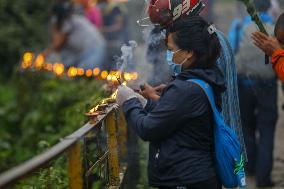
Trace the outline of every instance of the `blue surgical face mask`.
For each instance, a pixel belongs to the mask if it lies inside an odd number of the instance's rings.
[[[177,75],[181,73],[182,67],[182,65],[187,59],[184,60],[183,63],[179,64],[177,64],[173,62],[173,58],[174,54],[180,51],[181,49],[174,52],[170,50],[167,50],[167,62],[173,75],[177,76]]]

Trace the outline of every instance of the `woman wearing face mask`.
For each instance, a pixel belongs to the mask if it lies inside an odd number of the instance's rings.
[[[216,176],[214,160],[214,136],[213,132],[214,124],[213,116],[210,105],[206,96],[202,89],[195,83],[188,81],[188,79],[200,79],[206,82],[213,88],[215,95],[215,100],[219,107],[221,106],[221,94],[225,89],[223,77],[215,63],[219,55],[220,45],[213,25],[210,25],[200,17],[194,17],[181,19],[173,24],[173,26],[168,31],[166,43],[168,48],[167,55],[167,61],[172,71],[176,76],[174,80],[167,85],[160,97],[156,98],[156,101],[146,99],[129,88],[125,86],[119,87],[117,98],[118,104],[122,106],[127,122],[128,126],[133,128],[142,139],[150,142],[148,168],[148,173],[149,185],[155,187],[162,189],[216,189],[221,187]]]

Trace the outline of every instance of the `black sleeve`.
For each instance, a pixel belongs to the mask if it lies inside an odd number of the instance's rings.
[[[157,102],[150,99],[147,99],[147,103],[144,109],[147,111],[145,112],[151,112],[155,107],[157,103]]]
[[[202,103],[204,104],[204,96],[200,95],[201,89],[197,87],[190,89],[191,91],[186,90],[173,84],[171,84],[152,110],[148,113],[142,108],[141,104],[138,99],[134,98],[124,103],[123,108],[128,125],[132,127],[141,138],[146,141],[151,141],[156,142],[160,141],[164,139],[170,135],[177,129],[181,126],[185,124],[182,123],[189,118],[197,116],[203,111],[204,105],[202,108]]]

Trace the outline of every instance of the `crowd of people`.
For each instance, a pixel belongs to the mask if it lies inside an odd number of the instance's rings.
[[[277,80],[272,65],[265,65],[263,53],[257,48],[255,48],[252,42],[251,35],[253,32],[257,31],[255,25],[250,16],[245,16],[240,22],[234,30],[231,30],[230,37],[231,42],[234,46],[234,51],[236,55],[239,95],[241,115],[244,135],[247,150],[248,160],[247,168],[246,170],[248,174],[255,175],[258,186],[267,186],[272,185],[271,176],[273,157],[274,136],[277,118]],[[259,15],[267,30],[269,35],[273,35],[274,19],[269,15],[268,11],[271,5],[270,0],[258,0],[254,2],[256,8],[260,13]],[[259,136],[255,135],[259,132]]]
[[[116,55],[120,55],[120,48],[124,43],[128,42],[127,13],[125,6],[123,3],[106,0],[100,0],[95,3],[93,0],[61,0],[51,8],[50,18],[51,41],[49,47],[42,52],[48,62],[62,62],[67,67],[74,66],[86,69],[91,69],[97,67],[108,70],[115,69],[116,65],[113,57]]]
[[[233,93],[231,85],[235,84],[225,70],[236,65],[237,81],[241,119],[247,155],[246,173],[255,177],[257,186],[261,188],[274,186],[272,178],[274,139],[276,123],[278,118],[277,105],[277,76],[284,83],[284,14],[280,15],[281,11],[277,0],[253,0],[254,5],[259,13],[260,18],[268,32],[269,36],[265,35],[258,31],[255,24],[250,16],[240,11],[239,17],[232,22],[228,38],[232,48],[228,47],[228,41],[223,34],[207,21],[213,19],[211,10],[213,1],[207,0],[204,17],[199,16],[203,4],[198,1],[191,1],[196,5],[186,7],[184,1],[162,0],[149,0],[149,18],[156,24],[150,35],[160,34],[161,30],[166,28],[166,41],[161,40],[148,46],[148,61],[154,63],[154,72],[153,77],[164,77],[168,79],[158,65],[167,62],[170,70],[174,74],[174,79],[166,85],[154,88],[146,84],[139,95],[127,86],[121,86],[118,91],[117,100],[124,110],[128,126],[132,128],[142,139],[150,142],[148,169],[150,185],[163,189],[180,188],[199,188],[206,189],[221,188],[221,183],[215,170],[214,151],[214,119],[211,108],[206,95],[200,87],[187,79],[200,79],[207,83],[214,92],[217,107],[220,113],[225,104],[223,94]],[[120,54],[120,47],[128,41],[127,22],[127,12],[124,5],[110,0],[98,0],[94,6],[90,0],[74,0],[74,2],[63,1],[55,5],[51,12],[51,25],[52,41],[50,46],[42,53],[46,58],[55,61],[60,57],[65,66],[77,66],[86,69],[97,67],[105,69],[112,69],[116,66],[112,56]],[[264,60],[264,53],[272,57],[271,64],[265,65]],[[166,17],[176,14],[178,18]],[[157,19],[160,25],[157,27]]]
[[[277,75],[283,82],[283,67],[280,60],[283,55],[281,40],[282,25],[284,24],[283,15],[276,19],[280,14],[279,2],[274,0],[256,0],[254,4],[264,25],[269,35],[267,36],[258,31],[256,26],[249,15],[234,20],[229,33],[229,38],[235,53],[237,64],[239,96],[242,123],[248,158],[248,161],[246,170],[248,175],[255,176],[257,186],[262,187],[273,187],[274,185],[271,176],[273,165],[273,156],[275,129],[278,117],[277,98],[278,91],[277,82]],[[272,58],[271,64],[265,66],[264,59],[263,51]],[[254,45],[259,47],[258,49]],[[277,22],[275,27],[276,20]]]

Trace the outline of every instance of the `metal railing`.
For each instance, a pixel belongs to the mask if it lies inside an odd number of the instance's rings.
[[[67,155],[67,160],[68,184],[71,189],[86,189],[91,188],[93,182],[100,180],[105,184],[105,188],[119,188],[123,180],[127,167],[125,160],[127,151],[126,144],[127,130],[123,114],[112,106],[108,108],[105,115],[99,115],[96,123],[88,123],[70,135],[64,138],[57,144],[44,153],[43,153],[12,169],[5,172],[0,175],[0,188],[7,188],[16,185],[21,181],[27,179],[37,172],[43,169],[47,169],[53,161],[64,155]],[[100,173],[104,170],[104,174]],[[93,149],[90,149],[91,145]],[[94,176],[95,174],[100,176]]]

